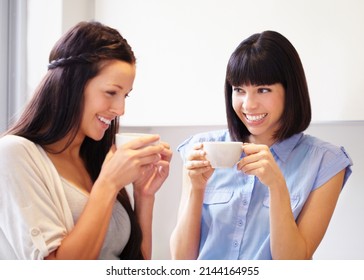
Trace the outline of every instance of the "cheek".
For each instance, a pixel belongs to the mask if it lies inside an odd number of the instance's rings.
[[[277,99],[270,103],[269,105],[267,103],[267,106],[270,106],[270,108],[271,112],[276,112],[277,115],[280,116],[283,114],[284,108],[284,100],[282,99],[277,98]]]
[[[232,99],[232,106],[235,112],[240,115],[241,111],[242,102],[241,99],[237,98],[233,96]]]

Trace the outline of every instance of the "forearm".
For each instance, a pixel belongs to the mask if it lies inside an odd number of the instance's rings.
[[[303,207],[297,220],[294,220],[289,204],[289,195],[274,191],[271,191],[271,200],[272,204],[271,211],[272,250],[273,258],[288,259],[311,259],[315,251],[319,245],[327,229],[338,199],[343,183],[345,170],[342,170],[323,185],[311,192]]]
[[[273,259],[308,259],[312,256],[308,256],[305,241],[300,233],[292,212],[289,193],[285,184],[275,189],[270,188],[270,215],[271,247],[272,255]]]
[[[204,189],[198,190],[192,190],[184,207],[181,211],[176,227],[173,232],[171,238],[170,243],[172,258],[175,259],[197,259],[198,255],[200,240],[201,221],[203,200],[204,194]]]
[[[79,259],[83,260],[88,259],[97,259],[101,250],[109,226],[109,222],[111,217],[113,208],[116,198],[116,192],[110,192],[101,186],[94,186],[94,187],[90,194],[88,201],[83,211],[71,232],[63,239],[61,245],[45,259]]]
[[[145,259],[151,259],[152,255],[152,231],[153,215],[154,203],[155,199],[154,195],[146,196],[139,195],[134,193],[135,212],[142,232],[143,237],[141,247],[142,253]]]

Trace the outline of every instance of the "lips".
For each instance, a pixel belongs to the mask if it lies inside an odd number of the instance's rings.
[[[244,114],[244,115],[247,120],[251,122],[258,122],[264,119],[268,114],[266,113],[264,114],[254,114],[256,115]]]
[[[106,125],[110,125],[112,121],[112,119],[108,119],[104,117],[100,116],[97,116],[98,119]]]

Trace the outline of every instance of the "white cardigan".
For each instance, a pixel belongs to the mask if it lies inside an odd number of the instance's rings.
[[[58,247],[65,236],[74,226],[71,210],[68,204],[60,176],[43,149],[38,145],[22,137],[8,135],[0,138],[0,255],[0,259],[42,259]]]

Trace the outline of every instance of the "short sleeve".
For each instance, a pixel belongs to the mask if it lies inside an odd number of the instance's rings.
[[[321,186],[342,170],[345,169],[345,175],[344,177],[343,188],[346,183],[352,172],[351,166],[353,165],[352,159],[350,157],[343,147],[337,147],[333,145],[326,143],[322,148],[323,152],[319,170],[314,184],[313,189],[315,189]]]

